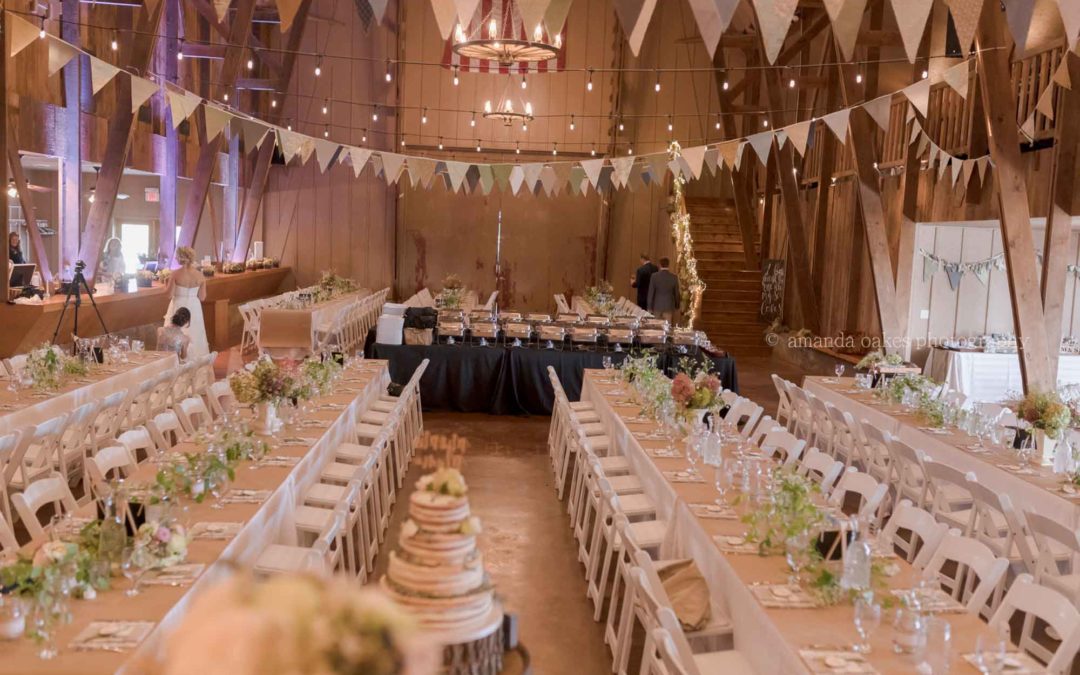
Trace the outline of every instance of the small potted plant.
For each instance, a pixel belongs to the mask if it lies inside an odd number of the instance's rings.
[[[152,287],[155,277],[155,273],[148,270],[139,270],[136,274],[136,282],[138,287],[143,288],[148,288]]]
[[[1061,399],[1056,392],[1030,392],[1019,403],[1016,411],[1019,418],[1031,426],[1039,455],[1039,461],[1044,466],[1053,466],[1057,443],[1072,420],[1070,409]]]

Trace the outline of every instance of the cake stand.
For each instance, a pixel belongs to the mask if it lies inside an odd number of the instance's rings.
[[[497,675],[501,672],[504,651],[503,626],[504,613],[500,603],[496,599],[488,613],[451,630],[428,631],[426,636],[444,646],[441,672],[447,675]]]

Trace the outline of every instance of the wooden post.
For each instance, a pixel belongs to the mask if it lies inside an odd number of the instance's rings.
[[[218,160],[218,156],[224,143],[224,133],[219,133],[215,138],[211,139],[201,148],[185,203],[183,219],[177,245],[182,246],[191,246],[194,242],[207,198],[211,179]],[[239,0],[230,28],[225,58],[219,75],[217,87],[226,92],[232,88],[239,73],[251,32],[251,22],[255,7],[255,0]],[[201,110],[198,116],[203,117]]]
[[[821,162],[813,210],[812,230],[814,234],[813,279],[814,291],[820,298],[824,292],[825,271],[834,261],[826,260],[826,233],[828,229],[828,216],[832,187],[832,180],[835,168],[837,139],[823,123],[813,122],[817,127],[814,131],[814,142],[821,144]],[[833,110],[840,100],[837,68],[829,68],[827,74],[826,109]],[[822,54],[822,59],[827,59],[834,50],[825,49]]]
[[[8,130],[7,157],[12,179],[18,192],[18,196],[35,256],[35,260],[45,283],[51,282],[53,278],[52,272],[42,237],[37,225],[36,211],[26,177],[22,167],[15,132],[8,120]],[[5,180],[4,186],[5,196],[8,182]]]
[[[4,92],[3,105],[0,105],[0,156],[6,155],[9,142],[7,130],[9,113],[6,90],[6,74],[8,57],[7,40],[7,35],[8,30],[5,12],[0,12],[0,45],[5,45],[0,51],[0,92]],[[8,201],[6,189],[0,189],[0,208],[3,212],[4,234],[5,249],[10,231]],[[2,274],[0,274],[0,300],[6,303],[8,298],[10,270],[6,255]],[[0,170],[0,182],[6,186],[7,171],[6,164],[4,169]]]
[[[741,171],[736,171],[731,167],[731,179],[736,218],[743,244],[745,262],[748,269],[760,269],[760,261],[757,249],[757,231],[756,220],[751,202],[753,179],[751,170],[747,167]],[[732,110],[731,98],[722,86],[725,75],[726,62],[723,46],[718,46],[713,59],[714,73],[723,129],[727,138],[738,138],[734,115],[729,114]]]
[[[166,105],[162,107],[165,130],[164,158],[160,182],[159,225],[157,259],[166,264],[173,259],[176,245],[177,195],[177,185],[179,170],[179,133],[172,123],[170,106]],[[178,69],[177,54],[178,50],[179,0],[163,0],[167,3],[165,11],[165,25],[164,64],[165,76],[168,81],[176,83],[178,78]]]
[[[849,120],[849,138],[855,161],[858,178],[858,198],[871,266],[885,353],[902,353],[903,336],[896,305],[896,290],[885,222],[885,217],[874,150],[874,123],[865,109],[857,108],[851,112]]]
[[[1050,371],[1056,378],[1061,342],[1067,267],[1071,234],[1072,204],[1077,178],[1076,166],[1080,136],[1080,91],[1075,90],[1080,84],[1080,57],[1068,51],[1063,56],[1067,61],[1068,73],[1074,83],[1074,89],[1059,88],[1059,108],[1055,118],[1056,138],[1050,186],[1051,196],[1043,249],[1044,260],[1041,283],[1042,297]]]
[[[61,71],[64,103],[58,126],[61,140],[62,154],[59,161],[61,194],[58,233],[60,240],[57,271],[62,278],[73,269],[75,262],[78,258],[81,234],[83,197],[81,188],[82,182],[80,87],[83,57],[80,55],[68,62]],[[61,22],[61,38],[77,47],[81,43],[79,19],[80,0],[63,0],[61,14],[63,18],[77,17]]]
[[[91,207],[80,249],[80,259],[86,262],[85,274],[88,280],[94,277],[105,237],[111,218],[130,145],[131,135],[137,120],[137,114],[129,114],[131,107],[131,94],[130,77],[117,77],[111,82],[114,88],[116,110],[108,125],[108,134],[101,168],[95,188],[95,200]],[[153,54],[158,26],[165,2],[150,3],[139,11],[140,15],[136,30],[133,35],[130,63],[134,71],[145,72],[149,66]]]
[[[232,254],[232,262],[244,262],[250,245],[257,216],[264,193],[275,145],[272,139],[266,139],[259,148],[256,158],[251,180],[244,197],[240,223],[240,229],[235,247]]]
[[[1033,239],[1024,164],[1021,157],[1015,103],[1010,82],[1010,53],[1003,12],[994,2],[984,8],[976,35],[978,74],[988,136],[990,154],[994,163],[1002,236],[1024,392],[1046,392],[1056,389],[1056,378],[1050,367],[1047,346],[1047,339]]]

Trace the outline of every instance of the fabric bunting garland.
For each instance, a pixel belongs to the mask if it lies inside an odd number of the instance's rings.
[[[965,273],[972,273],[984,285],[988,284],[990,270],[994,269],[1003,271],[1005,267],[1004,254],[1000,253],[990,257],[975,261],[965,262],[946,260],[923,249],[919,249],[919,253],[923,258],[923,281],[927,282],[942,268],[946,273],[950,288],[955,291],[959,287],[960,281]]]

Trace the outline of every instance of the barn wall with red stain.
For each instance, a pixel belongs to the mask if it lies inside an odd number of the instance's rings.
[[[476,290],[481,303],[498,287],[501,308],[541,311],[554,311],[553,293],[578,294],[595,282],[596,227],[600,217],[600,199],[594,192],[585,197],[566,194],[553,197],[502,193],[497,188],[489,195],[452,193],[439,184],[427,190],[403,186],[398,211],[398,278],[395,289],[398,297],[406,297],[426,286],[435,294],[446,274],[457,274],[469,289]],[[499,209],[502,213],[502,281],[496,282],[495,268]]]

